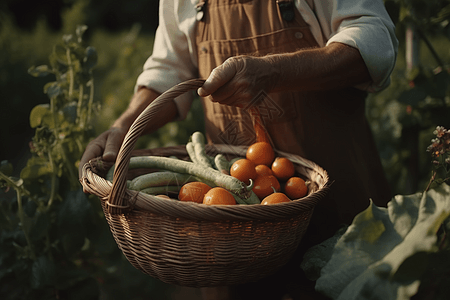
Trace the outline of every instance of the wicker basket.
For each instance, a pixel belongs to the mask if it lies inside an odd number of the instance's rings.
[[[137,119],[128,132],[118,156],[112,183],[103,178],[109,165],[99,159],[93,160],[84,166],[82,184],[85,190],[99,197],[112,233],[120,249],[134,267],[167,283],[192,287],[202,287],[240,284],[260,279],[276,271],[288,261],[300,242],[307,228],[315,206],[325,195],[329,187],[327,172],[314,163],[298,156],[278,151],[277,155],[287,157],[294,162],[297,174],[312,181],[308,195],[300,200],[270,206],[257,205],[210,206],[164,199],[126,189],[126,182],[132,175],[128,168],[130,157],[136,155],[175,156],[181,159],[188,159],[185,147],[180,146],[146,150],[132,150],[137,139],[146,123],[151,121],[153,115],[159,113],[161,104],[187,91],[197,88],[203,84],[204,80],[191,80],[177,85],[156,99]],[[225,154],[230,158],[238,156],[245,156],[246,147],[225,145],[207,145],[206,152],[212,155],[219,153]]]

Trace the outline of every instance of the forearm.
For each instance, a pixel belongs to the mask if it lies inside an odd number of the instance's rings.
[[[358,49],[339,43],[333,43],[326,47],[302,50],[293,53],[276,55],[270,56],[276,71],[279,75],[275,85],[272,91],[295,90],[313,90],[336,89],[357,85],[371,80],[369,72],[358,50]]]
[[[303,49],[292,53],[272,54],[260,57],[248,56],[238,56],[227,59],[224,63],[213,70],[202,87],[198,89],[198,94],[203,97],[209,96],[212,101],[227,105],[238,106],[248,105],[261,90],[268,92],[276,92],[292,90],[303,91],[337,89],[354,86],[371,81],[371,77],[363,59],[357,49],[337,42],[322,48]]]
[[[161,94],[151,89],[145,87],[141,87],[133,96],[129,105],[126,111],[113,123],[112,127],[124,128],[128,129],[143,110],[154,100]],[[152,120],[152,126],[145,128],[144,132],[145,134],[153,132],[167,123],[175,119],[178,113],[176,105],[174,101],[168,102],[168,103],[164,114],[158,114],[156,119]]]

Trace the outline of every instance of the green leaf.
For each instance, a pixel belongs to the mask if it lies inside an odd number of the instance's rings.
[[[38,258],[33,264],[31,270],[31,286],[34,288],[41,288],[53,286],[55,282],[56,276],[56,268],[54,262],[46,256],[42,256]]]
[[[399,102],[410,105],[415,106],[416,106],[428,96],[428,94],[426,88],[422,86],[417,86],[413,88],[405,91],[401,93],[398,99]]]
[[[59,83],[57,82],[49,82],[51,83],[47,83],[44,87],[44,93],[45,93],[51,98],[58,96],[63,92],[61,87]]]
[[[66,104],[62,110],[62,112],[65,118],[66,121],[71,124],[76,122],[77,116],[77,103],[75,102],[71,102],[67,104]]]
[[[35,217],[33,220],[33,223],[30,230],[29,234],[32,241],[38,241],[46,236],[48,232],[51,225],[50,216],[47,214],[43,212],[39,212]]]
[[[399,19],[400,22],[404,21],[409,18],[411,13],[410,14],[410,10],[409,7],[405,6],[401,6],[400,8]]]
[[[408,299],[417,292],[423,267],[419,268],[413,277],[402,274],[409,271],[407,264],[416,261],[418,253],[437,251],[436,240],[436,232],[445,219],[450,215],[450,186],[443,184],[436,189],[426,193],[407,196],[398,195],[390,201],[387,208],[380,208],[371,203],[369,208],[357,215],[345,234],[338,240],[331,259],[321,271],[321,277],[317,280],[316,289],[320,292],[334,299],[344,300],[363,299],[397,299]]]
[[[424,261],[427,263],[421,279],[421,284],[417,293],[413,299],[424,299],[443,300],[449,298],[450,290],[449,278],[450,278],[450,251],[440,251],[440,252],[421,254],[415,261],[411,261],[411,268],[417,268],[412,264],[417,263],[419,268],[423,268]]]
[[[28,73],[33,76],[36,77],[43,77],[53,73],[51,69],[46,65],[42,65],[40,66],[36,66],[38,67],[33,66],[28,69]]]
[[[441,71],[440,73],[434,74],[429,85],[427,86],[427,90],[431,97],[440,98],[442,99],[446,97],[447,92],[450,80],[450,75],[445,71]]]
[[[61,45],[58,44],[54,46],[52,56],[51,56],[54,68],[57,69],[59,69],[57,65],[58,64],[60,64],[64,66],[65,68],[67,65],[67,51],[65,47]]]
[[[93,278],[92,277],[84,280],[71,287],[70,289],[67,289],[68,298],[66,299],[71,300],[77,300],[81,299],[86,300],[96,300],[100,298],[100,291],[98,282]]]
[[[76,42],[75,38],[73,34],[64,34],[62,38],[64,43],[66,44],[70,44],[71,43]]]
[[[83,60],[83,67],[88,71],[95,67],[95,66],[97,63],[98,58],[97,53],[94,47],[90,46],[86,48],[85,52],[85,56]]]
[[[27,215],[27,216],[31,218],[34,217],[37,210],[38,205],[37,205],[35,201],[29,200],[28,200],[24,206],[24,211]]]
[[[80,42],[81,42],[82,38],[82,37],[84,33],[88,28],[88,26],[86,25],[78,25],[76,29],[76,34]]]
[[[13,172],[13,166],[10,162],[6,160],[2,160],[0,163],[0,172],[7,176],[11,176]]]
[[[30,125],[33,129],[41,125],[43,119],[46,115],[50,114],[50,105],[48,104],[39,104],[33,108],[30,114]]]
[[[64,249],[68,256],[72,256],[81,250],[85,242],[91,221],[90,220],[92,216],[92,207],[87,197],[80,188],[76,191],[68,191],[65,196],[64,201],[58,214],[58,230]]]
[[[85,269],[73,266],[72,268],[61,268],[58,272],[58,278],[56,288],[60,289],[61,290],[65,290],[69,289],[74,286],[75,286],[81,281],[88,279],[91,275],[89,271]]]
[[[32,157],[27,161],[27,166],[22,169],[20,176],[23,180],[34,180],[40,178],[40,177],[50,175],[53,171],[49,162],[41,158],[37,157]]]
[[[310,248],[303,258],[301,265],[302,270],[304,271],[307,278],[312,281],[316,281],[320,276],[321,269],[324,267],[331,258],[335,246],[337,242],[347,230],[348,226],[344,226],[337,231],[334,236],[328,239],[321,243]]]

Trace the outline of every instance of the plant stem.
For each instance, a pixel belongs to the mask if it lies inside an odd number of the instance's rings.
[[[68,95],[69,99],[72,97],[74,85],[74,75],[72,63],[70,53],[70,49],[68,46],[66,49],[66,54],[68,63],[70,80],[69,83],[69,90]]]
[[[442,227],[444,232],[443,235],[443,236],[439,244],[439,245],[438,249],[441,250],[444,248],[446,239],[447,239],[447,233],[444,227]]]
[[[437,174],[436,170],[435,172],[434,170],[432,177],[431,177],[429,182],[425,190],[426,193],[430,188],[433,181],[434,181]]]
[[[30,195],[29,191],[22,187],[23,186],[18,185],[9,177],[2,172],[0,172],[0,179],[6,181],[7,185],[8,186],[14,188],[15,190],[20,189],[21,193],[26,196],[30,197]]]
[[[62,157],[68,171],[69,176],[71,185],[75,188],[78,186],[79,182],[78,178],[75,174],[74,169],[70,161],[67,156],[64,145],[63,144],[59,144],[59,151]]]
[[[90,83],[90,93],[88,105],[88,109],[86,123],[84,124],[89,124],[91,118],[92,112],[92,108],[94,100],[94,80],[95,79],[91,78]]]
[[[59,132],[58,127],[59,129],[58,118],[56,108],[55,97],[52,97],[50,100],[50,107],[54,123],[54,129],[53,127],[55,139],[58,140],[59,138]]]
[[[439,67],[443,67],[444,65],[443,61],[441,59],[435,50],[433,46],[422,30],[417,26],[416,29],[421,38],[425,43],[430,51],[432,55],[438,64]]]
[[[80,85],[79,88],[79,94],[77,108],[77,120],[80,125],[80,128],[84,128],[84,124],[83,126],[82,121],[81,113],[83,101],[84,91],[84,85]]]
[[[50,151],[48,153],[49,162],[51,166],[52,170],[51,185],[51,189],[50,196],[49,200],[47,204],[47,209],[49,209],[54,201],[55,196],[56,192],[56,169]]]
[[[20,189],[15,187],[16,193],[17,193],[18,211],[20,221],[22,230],[23,230],[28,246],[30,250],[31,256],[31,257],[34,261],[36,258],[31,241],[31,240],[28,233],[28,228],[26,228],[25,224],[25,220],[22,202],[22,197]]]

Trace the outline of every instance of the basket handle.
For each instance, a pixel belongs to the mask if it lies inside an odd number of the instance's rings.
[[[128,199],[125,199],[126,186],[126,178],[128,171],[128,167],[135,144],[145,128],[150,125],[156,114],[164,113],[163,109],[166,103],[187,92],[198,88],[202,86],[205,80],[201,79],[191,79],[178,84],[174,86],[159,96],[149,104],[143,112],[138,116],[129,129],[120,148],[116,161],[111,192],[108,198],[107,205],[108,212],[111,214],[121,214],[124,209],[128,208]]]

